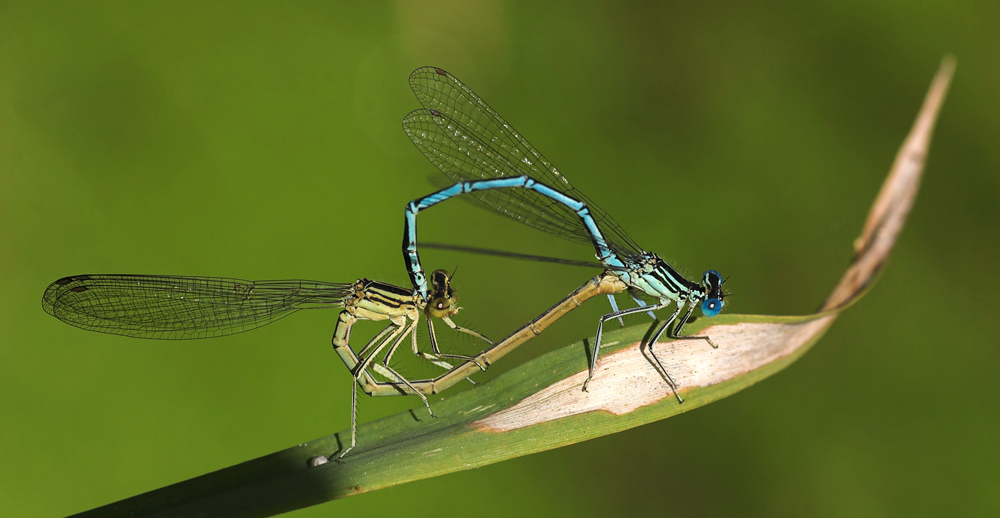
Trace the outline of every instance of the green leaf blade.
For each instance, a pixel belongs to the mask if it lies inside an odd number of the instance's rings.
[[[715,350],[702,340],[675,340],[656,344],[657,353],[678,382],[686,402],[679,405],[645,353],[650,324],[609,331],[589,393],[581,392],[587,369],[589,341],[573,344],[525,363],[479,387],[433,403],[439,419],[432,419],[420,408],[361,425],[357,431],[363,442],[341,463],[332,462],[312,467],[309,460],[318,455],[329,457],[341,451],[351,435],[346,431],[77,515],[89,517],[138,516],[178,517],[217,516],[252,517],[273,515],[360,493],[485,465],[611,434],[691,410],[731,395],[787,367],[808,350],[843,311],[870,289],[885,265],[916,196],[932,130],[954,68],[954,60],[946,56],[918,116],[872,208],[860,238],[855,243],[855,258],[819,313],[798,317],[731,315],[700,319],[685,328],[692,335],[709,335],[720,347]]]

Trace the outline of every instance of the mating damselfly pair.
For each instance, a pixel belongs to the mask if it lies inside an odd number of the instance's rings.
[[[724,304],[723,279],[714,269],[706,272],[698,283],[687,280],[658,256],[639,247],[611,217],[576,189],[553,165],[468,87],[440,68],[423,67],[410,74],[410,85],[423,107],[405,116],[402,127],[419,150],[436,166],[457,184],[410,202],[405,208],[403,254],[413,290],[361,278],[352,284],[301,280],[253,281],[225,278],[145,275],[94,274],[65,277],[49,285],[42,299],[44,311],[70,324],[88,330],[140,338],[190,339],[229,335],[261,327],[302,309],[341,308],[331,343],[352,375],[352,443],[339,454],[341,458],[357,445],[356,404],[358,387],[371,396],[418,395],[434,416],[426,396],[437,393],[484,369],[593,296],[607,294],[613,311],[600,318],[584,391],[593,377],[606,321],[645,311],[655,319],[654,312],[676,304],[669,318],[659,323],[648,342],[648,351],[679,402],[683,402],[677,386],[653,348],[669,327],[672,339],[703,340],[716,347],[708,336],[684,336],[680,334],[696,306],[708,317],[717,315]],[[459,310],[448,272],[439,269],[426,276],[418,253],[417,214],[431,206],[464,194],[472,195],[486,206],[533,227],[565,239],[592,244],[604,270],[547,311],[496,344],[480,334],[456,325],[451,319]],[[390,366],[395,350],[409,338],[412,352],[446,371],[433,379],[409,380]],[[439,348],[432,320],[442,319],[450,328],[485,341],[487,345],[478,355],[445,354]],[[387,326],[358,351],[350,343],[351,330],[358,320],[389,321]],[[415,330],[421,316],[428,327],[431,352],[420,350]],[[619,310],[614,295],[626,291],[638,306]]]

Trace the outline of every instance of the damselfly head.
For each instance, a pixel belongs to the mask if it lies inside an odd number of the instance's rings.
[[[457,310],[457,297],[455,291],[450,285],[450,276],[446,270],[440,269],[431,273],[430,278],[430,282],[433,289],[429,297],[425,310],[427,315],[437,318],[441,318],[454,314]]]
[[[702,312],[707,317],[713,317],[718,315],[724,305],[725,294],[722,290],[721,287],[724,282],[719,273],[713,270],[708,270],[703,274],[702,285],[705,290],[705,298],[701,305]]]

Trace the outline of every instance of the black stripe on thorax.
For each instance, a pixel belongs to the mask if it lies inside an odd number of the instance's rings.
[[[366,280],[363,280],[364,285],[364,289],[367,293],[370,290],[377,290],[396,295],[412,297],[412,290],[386,283],[377,281]]]
[[[364,280],[364,290],[365,298],[372,302],[384,305],[391,308],[398,308],[405,305],[413,304],[413,295],[411,291],[401,287],[376,281]]]
[[[657,266],[653,272],[654,276],[669,287],[676,293],[684,292],[686,293],[702,291],[700,285],[691,282],[686,279],[664,261],[662,259],[657,261]]]

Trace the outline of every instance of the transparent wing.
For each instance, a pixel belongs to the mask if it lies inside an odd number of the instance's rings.
[[[416,69],[410,76],[410,86],[425,109],[413,111],[402,120],[404,130],[419,150],[439,169],[456,182],[462,181],[527,175],[573,198],[586,203],[612,249],[626,256],[635,255],[643,251],[607,213],[579,191],[539,152],[484,101],[455,77],[443,70],[431,67]],[[591,243],[590,235],[572,210],[536,192],[524,189],[503,189],[477,192],[472,194],[489,207],[528,225],[572,241]]]
[[[269,324],[300,309],[342,307],[344,298],[353,293],[353,285],[300,280],[254,281],[224,278],[140,275],[101,274],[66,277],[53,282],[45,291],[42,301],[44,311],[66,323],[87,330],[140,338],[159,339],[190,339],[223,336],[251,330]]]

